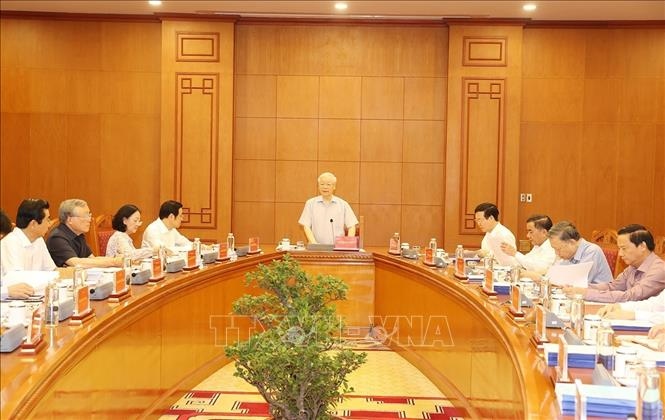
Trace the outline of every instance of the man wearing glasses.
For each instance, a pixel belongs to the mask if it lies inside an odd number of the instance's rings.
[[[22,201],[18,208],[16,219],[16,227],[0,241],[0,270],[2,277],[13,271],[55,271],[56,266],[49,253],[43,238],[51,224],[48,202],[42,199],[27,199]],[[3,297],[7,295],[17,298],[26,298],[34,292],[32,285],[25,283],[15,283],[7,287],[3,286],[1,291]]]
[[[309,199],[305,204],[303,211],[299,220],[299,224],[303,226],[304,231],[309,243],[333,244],[336,236],[344,236],[344,227],[348,229],[347,236],[355,236],[356,227],[358,221],[353,211],[348,203],[340,198],[333,195],[336,187],[336,176],[329,172],[324,172],[318,178],[319,196]]]
[[[84,234],[89,231],[92,220],[92,215],[86,201],[78,199],[67,199],[60,204],[59,215],[60,224],[52,231],[46,243],[53,260],[58,267],[79,266],[84,268],[95,267],[122,267],[122,257],[95,257],[86,241]]]

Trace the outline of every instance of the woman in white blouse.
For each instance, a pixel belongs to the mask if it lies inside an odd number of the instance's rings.
[[[152,250],[148,248],[144,248],[136,249],[130,236],[135,233],[142,224],[140,211],[137,206],[130,204],[125,204],[117,211],[112,220],[112,226],[115,231],[109,239],[106,250],[106,256],[113,257],[120,255],[128,255],[134,260],[152,257]]]

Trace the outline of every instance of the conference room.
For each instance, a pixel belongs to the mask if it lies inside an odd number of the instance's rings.
[[[335,416],[348,418],[572,418],[569,400],[557,395],[557,378],[541,343],[534,343],[536,301],[522,318],[511,313],[510,294],[485,294],[477,283],[455,277],[455,247],[476,251],[485,236],[477,222],[476,205],[492,202],[500,212],[497,220],[514,234],[516,251],[526,254],[533,248],[526,220],[539,214],[574,223],[582,238],[603,248],[614,278],[626,268],[617,244],[617,231],[630,224],[642,224],[654,235],[656,254],[663,258],[665,227],[665,5],[657,1],[546,1],[530,2],[430,1],[395,2],[347,1],[337,9],[335,2],[235,1],[96,2],[1,1],[0,6],[0,206],[13,222],[20,203],[30,197],[48,200],[54,221],[62,201],[79,197],[90,207],[90,230],[85,236],[94,256],[104,256],[117,210],[128,203],[141,210],[132,242],[140,250],[145,228],[160,218],[160,206],[169,199],[182,203],[178,232],[208,250],[258,250],[217,262],[165,275],[163,280],[132,286],[128,296],[90,302],[95,316],[44,328],[43,349],[2,353],[2,417],[177,417],[192,409],[220,418],[265,418],[271,415],[258,392],[233,377],[233,365],[217,335],[236,327],[231,304],[245,293],[259,293],[245,285],[245,275],[289,253],[310,275],[332,274],[348,285],[347,300],[335,305],[347,325],[342,334],[368,354],[368,362],[350,377],[357,391],[348,394]],[[333,237],[350,227],[359,251],[302,250],[311,241],[301,223],[304,205],[324,187],[348,204],[358,221],[351,227],[335,216],[323,219]],[[592,372],[571,366],[572,378],[591,384]],[[424,320],[436,322],[443,335],[432,338]],[[553,346],[563,330],[547,328]],[[333,173],[336,182],[318,180],[322,173]],[[417,259],[401,257],[404,243]],[[388,251],[397,231],[397,254]],[[626,333],[647,337],[645,330]],[[602,305],[588,304],[590,314]],[[428,252],[432,237],[438,245]]]

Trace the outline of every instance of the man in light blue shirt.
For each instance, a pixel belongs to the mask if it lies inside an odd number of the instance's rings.
[[[563,265],[570,264],[576,264],[584,262],[593,262],[593,263],[588,275],[588,284],[610,282],[613,278],[612,272],[605,256],[602,250],[598,245],[589,242],[582,238],[575,226],[571,222],[563,221],[554,225],[549,231],[549,236],[551,245],[559,259],[554,263]]]

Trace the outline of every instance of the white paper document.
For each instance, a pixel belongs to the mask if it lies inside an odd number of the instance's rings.
[[[502,238],[489,235],[488,240],[491,251],[496,259],[500,265],[509,266],[517,265],[518,263],[514,257],[507,254],[503,252],[500,245],[504,242]]]
[[[547,275],[552,285],[563,286],[569,285],[575,287],[588,288],[588,275],[592,266],[593,262],[584,262],[584,263],[565,265],[556,264],[550,267],[547,273]]]

